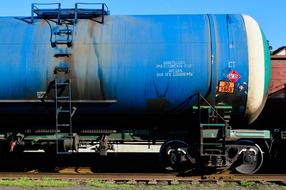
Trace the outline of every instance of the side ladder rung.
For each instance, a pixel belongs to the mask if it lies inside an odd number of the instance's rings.
[[[55,57],[67,57],[71,56],[71,53],[58,53],[53,56]]]
[[[57,86],[62,86],[71,84],[68,82],[64,82],[62,83],[56,83]]]
[[[71,125],[69,124],[57,124],[58,127],[69,127]]]
[[[53,43],[60,44],[65,44],[72,43],[72,41],[70,40],[57,40]]]
[[[201,128],[206,127],[218,127],[219,130],[220,128],[225,126],[225,124],[223,123],[202,123],[200,124]]]
[[[204,147],[207,146],[219,147],[223,147],[223,143],[204,143],[202,144]]]
[[[58,109],[57,112],[60,113],[70,113],[71,111],[70,110],[66,110]]]
[[[67,35],[71,35],[72,34],[72,30],[70,29],[60,29],[54,32],[55,35],[60,35],[64,34]]]
[[[70,96],[57,96],[57,99],[60,100],[69,100],[70,98]]]

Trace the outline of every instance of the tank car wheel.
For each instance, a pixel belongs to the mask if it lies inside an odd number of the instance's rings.
[[[240,146],[240,148],[238,150],[237,156],[237,161],[234,163],[235,167],[234,167],[237,172],[244,174],[251,174],[255,173],[260,169],[263,164],[264,160],[264,154],[260,146],[254,142],[249,140],[242,140],[235,143],[235,144]]]
[[[187,150],[189,146],[186,142],[178,140],[171,140],[173,141],[168,141],[163,144],[162,145],[160,149],[160,159],[162,164],[165,169],[169,171],[182,172],[191,169],[190,164],[190,162],[186,155],[188,154],[187,151]]]

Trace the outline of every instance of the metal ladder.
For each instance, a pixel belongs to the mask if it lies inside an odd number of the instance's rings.
[[[57,64],[54,70],[54,79],[51,83],[51,85],[55,90],[55,115],[56,129],[55,133],[56,149],[57,154],[67,154],[72,153],[74,140],[76,134],[73,134],[72,118],[75,110],[72,106],[72,81],[69,74],[71,61],[68,59],[72,54],[73,41],[75,26],[78,22],[79,19],[90,19],[103,25],[105,15],[109,15],[108,7],[103,3],[76,3],[75,8],[63,9],[60,3],[32,3],[31,18],[31,24],[33,24],[36,19],[44,19],[49,25],[51,29],[50,44],[55,50],[54,56],[57,61]],[[87,5],[89,6],[93,6],[96,8],[82,8]],[[96,18],[101,18],[100,20]]]
[[[71,79],[69,79],[65,81],[60,81],[59,79],[55,78],[55,97],[56,119],[56,150],[57,154],[69,153],[64,150],[64,139],[61,138],[67,138],[71,139],[67,142],[71,143],[69,145],[71,148],[73,145],[73,135],[72,120],[73,112],[71,94]],[[59,133],[63,133],[63,132],[68,135],[67,136],[59,135]],[[66,91],[66,93],[63,92]]]
[[[58,64],[55,69],[55,98],[56,120],[56,150],[57,154],[62,154],[73,153],[66,150],[65,151],[65,147],[68,146],[72,149],[73,143],[73,133],[72,118],[73,114],[72,103],[72,81],[69,75],[70,69],[70,62],[62,61],[71,55],[72,39],[73,31],[71,27],[73,28],[73,23],[67,23],[63,20],[60,20],[60,23],[57,23],[56,29],[53,33],[54,38],[51,43],[52,47],[56,49],[55,57],[59,60]],[[59,133],[66,134],[65,136],[59,135]]]
[[[70,71],[70,62],[68,58],[71,54],[72,48],[74,25],[75,25],[74,20],[63,17],[63,13],[60,3],[51,4],[36,4],[39,5],[55,5],[58,7],[55,9],[41,9],[35,8],[35,4],[32,5],[32,11],[36,13],[40,17],[42,17],[46,19],[50,19],[51,33],[50,41],[52,46],[55,50],[54,56],[57,61],[57,64],[54,70],[54,81],[55,115],[55,125],[56,154],[69,154],[73,152],[67,151],[66,148],[68,146],[70,151],[73,146],[73,133],[72,118],[74,111],[72,105],[72,81],[69,75]]]
[[[57,154],[66,154],[73,153],[66,150],[65,147],[69,145],[69,149],[72,149],[73,145],[73,133],[72,118],[73,114],[72,101],[72,81],[69,75],[70,71],[70,62],[66,62],[65,59],[69,57],[71,54],[72,43],[73,41],[74,22],[61,17],[61,9],[59,3],[58,8],[59,12],[57,20],[55,29],[52,33],[51,46],[56,49],[56,53],[54,55],[59,61],[55,69],[55,98],[56,120],[56,150]],[[61,133],[61,135],[58,134]]]
[[[61,48],[58,46],[64,45],[68,47],[68,48],[72,47],[73,35],[74,28],[74,24],[70,23],[64,23],[60,24],[57,24],[55,28],[55,30],[52,35],[51,40],[52,47],[57,48]],[[65,48],[61,50],[60,49],[57,55],[54,55],[58,57],[64,56],[68,56],[70,55],[70,51],[64,51],[69,49]]]
[[[200,138],[199,146],[200,150],[200,157],[209,157],[209,165],[214,166],[212,165],[219,166],[225,166],[226,148],[226,130],[230,128],[229,124],[229,120],[232,107],[230,106],[213,106],[203,97],[199,93],[199,100],[198,105],[196,108],[198,112],[199,116]],[[206,105],[204,106],[200,106],[201,99]]]

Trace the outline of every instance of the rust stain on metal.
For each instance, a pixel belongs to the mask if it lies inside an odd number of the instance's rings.
[[[40,25],[43,26],[47,25],[46,24],[46,21],[42,19],[40,21]]]
[[[100,42],[101,35],[99,29],[100,25],[95,23],[94,21],[87,20],[83,20],[78,23],[76,28],[76,32],[74,36],[74,43],[72,56],[73,58],[72,70],[75,83],[76,83],[76,87],[74,96],[78,99],[95,100],[105,99],[104,92],[103,75],[104,75],[102,67],[103,61],[100,55],[100,48],[102,48]]]

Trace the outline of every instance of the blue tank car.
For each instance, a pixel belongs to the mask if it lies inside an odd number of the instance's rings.
[[[26,145],[36,144],[43,145],[39,141],[50,135],[49,144],[59,152],[75,152],[81,141],[97,141],[101,147],[106,143],[106,137],[128,128],[131,136],[136,134],[145,140],[150,140],[150,133],[140,133],[144,127],[150,131],[160,128],[155,134],[157,140],[171,139],[169,133],[179,128],[187,130],[181,138],[166,142],[161,150],[163,160],[174,168],[180,168],[182,164],[177,160],[170,160],[171,154],[177,154],[178,150],[172,152],[175,146],[183,151],[184,155],[188,154],[185,149],[190,143],[186,138],[189,128],[199,130],[196,119],[200,119],[201,128],[207,126],[202,139],[210,139],[212,126],[218,141],[228,138],[225,134],[218,139],[219,131],[230,125],[223,118],[227,118],[226,109],[230,117],[250,123],[254,121],[261,111],[266,100],[270,76],[270,63],[269,52],[266,40],[257,23],[250,16],[233,14],[211,15],[175,15],[129,16],[110,16],[105,4],[99,4],[99,9],[80,8],[81,4],[71,9],[62,9],[58,3],[56,8],[46,8],[41,4],[32,4],[32,17],[0,17],[0,30],[0,113],[4,120],[9,121],[2,131],[4,139],[11,141],[20,140]],[[269,131],[251,131],[247,134],[256,138],[269,138]],[[243,137],[243,130],[230,130],[228,136],[237,141]],[[253,169],[236,169],[243,173],[255,172],[261,166],[259,161]],[[237,149],[238,154],[249,154],[241,144],[230,148]],[[210,155],[210,148],[200,146],[201,156]],[[256,156],[261,156],[259,147],[255,144],[246,144],[252,147]],[[226,160],[224,156],[221,163],[217,161],[215,165],[226,165]],[[218,149],[219,154],[223,156],[226,150],[224,143],[224,150]],[[194,123],[189,125],[183,124],[189,119]],[[207,110],[207,116],[205,116],[202,110]],[[206,124],[202,123],[206,117]],[[94,134],[93,139],[89,134]],[[223,127],[219,129],[221,122]],[[237,125],[241,122],[232,124]]]

